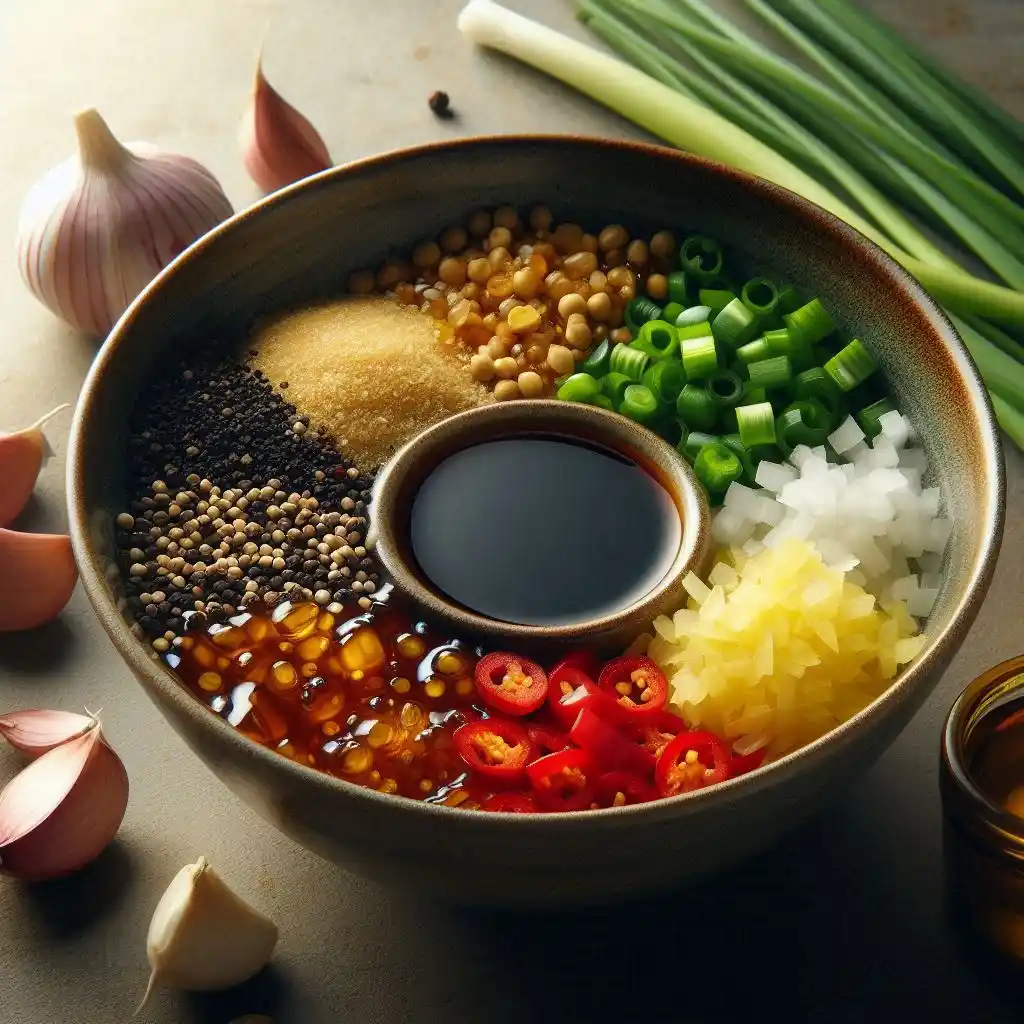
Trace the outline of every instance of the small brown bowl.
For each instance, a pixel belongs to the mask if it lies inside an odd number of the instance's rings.
[[[542,651],[570,644],[582,644],[602,650],[621,649],[647,629],[656,616],[674,611],[686,600],[682,582],[689,571],[701,572],[710,546],[710,516],[706,498],[689,465],[664,440],[629,419],[589,405],[553,400],[533,400],[493,404],[456,415],[420,433],[395,454],[378,475],[369,517],[375,532],[375,551],[398,589],[433,616],[452,628],[454,634],[513,644],[519,649]],[[479,615],[451,599],[428,580],[411,552],[410,527],[412,502],[420,486],[442,461],[459,451],[487,441],[526,436],[545,436],[589,443],[619,453],[642,467],[665,488],[677,509],[682,527],[679,544],[669,568],[646,594],[610,614],[564,625],[523,625]]]

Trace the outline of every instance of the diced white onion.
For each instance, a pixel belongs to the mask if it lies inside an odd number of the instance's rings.
[[[749,556],[778,545],[788,537],[813,541],[825,563],[850,575],[850,581],[887,600],[904,601],[912,615],[927,616],[937,596],[943,554],[953,526],[949,518],[940,518],[941,494],[937,487],[921,488],[921,478],[928,473],[928,460],[923,450],[913,446],[915,435],[911,422],[899,412],[880,416],[882,431],[869,447],[858,423],[849,416],[829,438],[829,444],[841,460],[839,466],[826,460],[826,446],[796,446],[786,464],[760,462],[755,475],[756,488],[732,483],[713,525],[716,538]]]
[[[852,416],[847,416],[846,420],[828,437],[828,442],[837,454],[843,454],[865,439],[865,434]]]

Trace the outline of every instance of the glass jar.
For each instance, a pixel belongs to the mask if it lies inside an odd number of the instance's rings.
[[[1024,785],[1024,655],[999,664],[976,679],[958,696],[946,720],[942,741],[940,782],[945,818],[945,853],[947,878],[952,906],[962,920],[1012,963],[1024,967],[1024,819],[1006,809],[1005,783]]]

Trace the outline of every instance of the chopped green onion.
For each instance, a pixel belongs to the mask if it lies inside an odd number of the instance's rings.
[[[799,400],[792,403],[783,410],[784,412],[795,409],[800,411],[806,424],[816,429],[831,429],[828,411],[820,401],[812,398]]]
[[[739,377],[742,381],[746,382],[749,378],[747,364],[738,358],[735,358],[729,363],[728,368]]]
[[[626,310],[632,322],[636,325],[638,329],[652,319],[662,319],[662,308],[653,299],[649,299],[643,294],[634,299],[626,306]]]
[[[677,446],[677,450],[686,460],[692,464],[703,447],[708,444],[716,443],[722,440],[719,436],[704,432],[685,430],[683,438]]]
[[[714,280],[721,274],[724,264],[724,255],[718,242],[705,236],[696,235],[685,238],[680,249],[680,263],[684,272],[697,282],[702,284]]]
[[[796,310],[783,316],[783,320],[791,335],[799,338],[808,345],[813,345],[825,338],[835,330],[835,324],[827,310],[818,298],[815,298]]]
[[[768,279],[759,277],[747,281],[742,288],[740,297],[744,304],[761,319],[768,317],[775,313],[779,303],[779,293],[774,283]]]
[[[659,360],[652,364],[643,375],[642,382],[663,402],[674,406],[679,394],[686,383],[686,375],[683,365],[677,360]]]
[[[717,289],[703,288],[699,290],[698,299],[701,304],[707,306],[713,315],[720,312],[731,302],[737,298],[733,291],[726,289]]]
[[[715,373],[719,367],[716,340],[711,336],[683,340],[680,346],[682,362],[687,379],[693,381],[706,379]]]
[[[822,367],[813,367],[795,375],[792,386],[792,393],[795,399],[816,398],[828,411],[833,426],[838,425],[845,415],[847,406],[843,394],[835,382]]]
[[[720,407],[727,407],[734,406],[744,398],[744,383],[732,370],[719,370],[706,380],[705,387],[713,402]]]
[[[666,322],[675,326],[677,318],[684,312],[684,307],[682,303],[670,301],[664,306],[663,311],[662,319]]]
[[[614,407],[618,408],[622,400],[626,388],[636,381],[622,373],[612,371],[600,379],[600,388],[602,393],[611,400]]]
[[[794,312],[801,304],[797,291],[792,285],[788,284],[782,286],[778,291],[778,297],[777,310],[783,314]]]
[[[640,380],[651,358],[646,353],[625,344],[619,343],[612,348],[609,360],[609,366],[611,371],[622,373],[636,381]]]
[[[883,415],[895,411],[895,405],[887,398],[883,398],[866,407],[855,415],[855,420],[868,438],[873,440],[883,430],[879,421]]]
[[[676,407],[677,414],[687,427],[696,430],[710,430],[714,425],[717,419],[718,407],[711,398],[704,387],[688,383],[681,391],[677,400]]]
[[[710,324],[709,320],[712,311],[709,306],[696,305],[684,309],[676,318],[674,322],[677,328],[684,328],[699,324],[708,324],[708,329],[706,333],[710,333]]]
[[[791,404],[776,420],[777,443],[787,457],[797,445],[802,444],[813,447],[824,443],[831,430],[827,410],[814,398]]]
[[[764,339],[770,352],[773,356],[786,355],[796,370],[806,369],[813,364],[815,358],[812,344],[800,333],[793,334],[787,327],[775,330],[765,331]]]
[[[592,350],[580,366],[580,370],[595,377],[603,377],[608,371],[612,345],[606,338]]]
[[[877,363],[860,341],[855,338],[824,364],[824,369],[835,382],[842,391],[849,391],[869,377],[877,368]]]
[[[743,473],[743,466],[737,455],[728,447],[720,441],[704,444],[694,459],[694,472],[700,481],[711,495],[721,495],[733,481],[737,480]]]
[[[631,347],[645,353],[655,360],[667,359],[678,354],[680,343],[675,327],[661,319],[647,321],[641,328],[635,340],[631,342]]]
[[[781,461],[782,455],[775,445],[760,445],[749,448],[741,441],[739,434],[732,433],[721,436],[721,442],[737,455],[743,467],[743,479],[752,486],[755,482],[757,466],[763,460]]]
[[[776,428],[774,411],[769,401],[756,404],[739,406],[735,410],[740,440],[748,449],[758,445],[774,444],[776,440]]]
[[[780,387],[789,383],[792,378],[792,368],[789,358],[784,355],[749,363],[748,368],[749,380],[751,388],[763,388],[767,390]]]
[[[557,397],[562,400],[578,402],[586,402],[598,395],[600,391],[599,382],[593,377],[586,373],[579,372],[572,375],[558,388]]]
[[[751,386],[748,382],[744,390],[743,404],[753,405],[767,400],[767,393],[765,388]]]
[[[651,426],[670,446],[677,447],[681,442],[686,433],[685,427],[675,418],[670,417],[668,418],[659,418],[658,423]]]
[[[700,321],[676,327],[678,337],[681,342],[691,339],[712,336],[711,326],[707,319]]]
[[[716,340],[734,350],[752,340],[758,332],[758,321],[756,316],[739,298],[734,298],[712,319],[712,332]]]
[[[649,423],[657,414],[659,410],[659,404],[658,400],[649,388],[642,384],[634,383],[625,388],[622,401],[617,409],[619,413],[639,423]]]
[[[667,289],[668,297],[671,303],[679,304],[685,307],[688,301],[688,282],[685,272],[681,271],[676,271],[669,274],[667,280]]]
[[[769,358],[774,354],[770,348],[767,340],[763,336],[740,347],[736,350],[736,355],[744,364],[748,365],[754,362]]]
[[[606,394],[598,394],[583,403],[599,407],[608,411],[616,411],[611,399]]]

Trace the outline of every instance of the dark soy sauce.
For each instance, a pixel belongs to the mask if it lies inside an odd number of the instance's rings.
[[[642,597],[664,577],[678,552],[682,532],[679,511],[665,488],[636,463],[608,449],[557,439],[528,437],[486,442],[464,449],[444,460],[429,474],[412,501],[410,547],[424,575],[451,600],[481,615],[512,623],[538,626],[571,624],[618,611]]]

